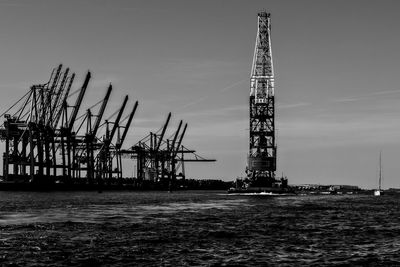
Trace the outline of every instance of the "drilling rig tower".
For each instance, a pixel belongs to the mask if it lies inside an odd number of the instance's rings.
[[[275,136],[275,105],[274,82],[274,75],[273,62],[271,48],[271,21],[270,14],[265,12],[258,13],[258,28],[254,52],[250,81],[250,119],[249,148],[248,161],[246,171],[251,187],[259,187],[269,188],[282,186],[281,180],[275,178],[277,150]]]

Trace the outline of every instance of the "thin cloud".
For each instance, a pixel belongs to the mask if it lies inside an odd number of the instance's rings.
[[[228,115],[233,113],[234,112],[246,112],[246,115],[249,107],[245,105],[234,105],[236,106],[231,106],[218,108],[212,109],[206,109],[199,111],[192,111],[181,113],[183,117],[190,117],[188,116],[195,117],[204,117],[206,116],[207,118],[216,116],[221,115]],[[211,120],[207,120],[208,122]],[[231,118],[234,119],[236,118]]]
[[[197,99],[194,101],[188,103],[177,109],[177,110],[181,110],[186,108],[197,104],[202,102],[210,97],[211,97],[211,95],[208,95],[201,97]],[[220,89],[216,91],[220,93],[225,92],[231,89],[248,80],[248,78],[244,79],[243,79],[236,82]]]
[[[203,101],[208,98],[210,97],[208,96],[204,96],[200,98],[199,98],[196,100],[188,103],[184,105],[178,109],[176,110],[181,110],[187,108],[187,107],[195,105]]]
[[[283,104],[277,105],[277,109],[288,109],[301,107],[310,106],[311,104],[312,103],[304,102],[298,102],[300,103],[288,104]]]
[[[334,114],[321,118],[298,118],[279,122],[279,134],[281,138],[286,140],[283,143],[291,144],[291,148],[302,148],[333,147],[355,145],[368,145],[384,143],[397,143],[400,130],[400,119],[396,114],[388,115],[376,114],[372,115],[364,114]]]
[[[363,98],[339,98],[341,99],[336,99],[331,102],[340,103],[354,102],[359,100]]]
[[[368,99],[374,96],[380,96],[396,94],[400,93],[400,89],[395,89],[397,90],[389,90],[373,92],[366,94],[358,96],[349,97],[343,98],[335,99],[331,102],[341,103],[354,102],[362,100]]]
[[[9,89],[19,89],[28,90],[30,87],[32,85],[27,82],[17,82],[15,83],[6,83],[0,84],[0,88]]]
[[[220,88],[220,92],[224,92],[229,90],[229,89],[233,88],[238,85],[244,82],[244,81],[248,81],[248,78],[244,79],[243,79],[237,82],[225,87],[221,89]]]
[[[375,92],[370,94],[371,96],[374,95],[380,95],[393,94],[400,93],[400,89],[396,89],[398,90],[390,90]]]
[[[100,78],[95,78],[97,77],[92,78],[89,84],[92,87],[108,87],[110,83],[113,84],[118,82],[120,80],[114,76],[106,76],[108,77]]]
[[[0,1],[0,6],[11,7],[23,7],[27,5],[21,2],[17,2],[13,1],[2,0],[4,1]]]

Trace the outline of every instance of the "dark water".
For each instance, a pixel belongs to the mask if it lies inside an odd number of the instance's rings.
[[[0,192],[0,266],[7,266],[162,266],[350,266],[400,266],[400,196],[387,196],[377,197],[360,195],[310,196],[286,197],[256,197],[228,196],[220,192],[178,192],[170,194],[166,192],[107,192],[100,194],[93,192],[38,193],[16,192]]]

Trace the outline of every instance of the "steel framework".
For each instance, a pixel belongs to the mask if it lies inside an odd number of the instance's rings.
[[[276,181],[275,177],[276,165],[276,154],[277,148],[275,142],[275,115],[274,76],[273,63],[271,49],[271,21],[270,14],[265,12],[258,13],[258,28],[254,52],[250,81],[250,123],[249,146],[248,164],[246,172],[251,181],[253,186],[273,186]]]
[[[154,183],[164,188],[174,189],[184,184],[185,178],[185,169],[184,162],[213,162],[217,160],[213,159],[206,159],[196,154],[194,150],[187,149],[182,144],[188,125],[186,122],[182,130],[183,121],[181,120],[176,131],[170,137],[165,138],[166,131],[171,118],[171,113],[169,113],[163,126],[157,132],[151,132],[145,137],[128,149],[120,151],[120,153],[136,160],[136,176],[137,180],[140,185],[145,184]]]
[[[121,107],[101,124],[113,88],[110,84],[103,99],[95,104],[78,117],[91,77],[91,72],[87,73],[81,88],[71,93],[71,89],[75,76],[59,65],[52,73],[47,83],[31,86],[30,90],[16,103],[3,114],[5,118],[4,124],[0,129],[0,138],[5,144],[5,151],[3,155],[3,180],[8,184],[70,185],[101,186],[122,186],[135,184],[140,187],[143,181],[148,181],[166,183],[171,186],[177,177],[184,177],[184,153],[195,153],[183,147],[182,142],[187,128],[187,124],[182,128],[182,120],[172,139],[164,138],[171,116],[170,112],[160,134],[151,133],[129,149],[122,149],[138,105],[137,100],[128,115],[123,118],[128,101],[128,95],[124,98]],[[137,171],[136,177],[123,177],[122,158],[125,154],[136,159]],[[69,98],[77,94],[74,105],[69,105]],[[92,109],[100,104],[96,115],[92,114]],[[197,157],[197,161],[215,161]],[[99,137],[99,130],[103,127],[104,134]]]
[[[110,84],[103,99],[91,107],[82,115],[78,116],[92,74],[88,72],[80,89],[74,92],[70,93],[75,74],[69,75],[69,68],[64,70],[60,64],[52,73],[48,82],[44,84],[33,85],[25,96],[6,112],[12,111],[14,114],[5,114],[4,127],[0,129],[0,139],[5,142],[5,152],[3,156],[3,179],[8,182],[19,183],[52,184],[58,183],[65,184],[100,184],[104,180],[112,180],[113,174],[117,173],[117,178],[121,178],[121,162],[114,152],[122,146],[138,103],[136,103],[127,123],[124,127],[120,126],[120,120],[129,96],[126,97],[115,121],[100,124],[112,91],[112,85]],[[106,135],[102,138],[97,136],[99,128],[110,123],[114,125],[110,135],[106,129]],[[113,145],[113,137],[120,128],[125,128],[122,138],[116,140],[117,145]],[[77,93],[74,105],[69,105],[69,98]],[[91,108],[101,104],[96,115],[92,114]],[[102,160],[107,163],[105,167],[98,163]],[[15,112],[14,107],[21,103],[20,108]],[[94,124],[91,122],[95,116]],[[116,164],[116,168],[112,167]]]

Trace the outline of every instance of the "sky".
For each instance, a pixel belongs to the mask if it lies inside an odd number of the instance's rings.
[[[158,130],[166,119],[168,112],[172,112],[170,132],[176,129],[180,119],[188,123],[188,129],[183,144],[206,158],[218,159],[213,163],[188,163],[185,167],[189,178],[233,180],[244,174],[248,149],[249,116],[248,105],[250,74],[255,39],[257,31],[257,12],[264,11],[271,12],[272,24],[271,40],[275,74],[276,120],[278,151],[278,174],[287,176],[290,184],[347,184],[370,188],[377,187],[379,154],[382,150],[383,174],[383,188],[400,187],[400,85],[398,81],[400,72],[400,22],[398,1],[318,0],[254,0],[250,1],[238,0],[147,0],[143,1],[113,0],[60,1],[56,0],[0,0],[0,109],[1,113],[28,91],[30,85],[47,82],[52,69],[61,63],[76,73],[75,90],[80,87],[88,69],[93,75],[81,111],[102,99],[110,82],[114,88],[105,117],[120,107],[124,94],[130,96],[129,109],[138,99],[139,105],[124,147],[129,147],[152,131]]]

